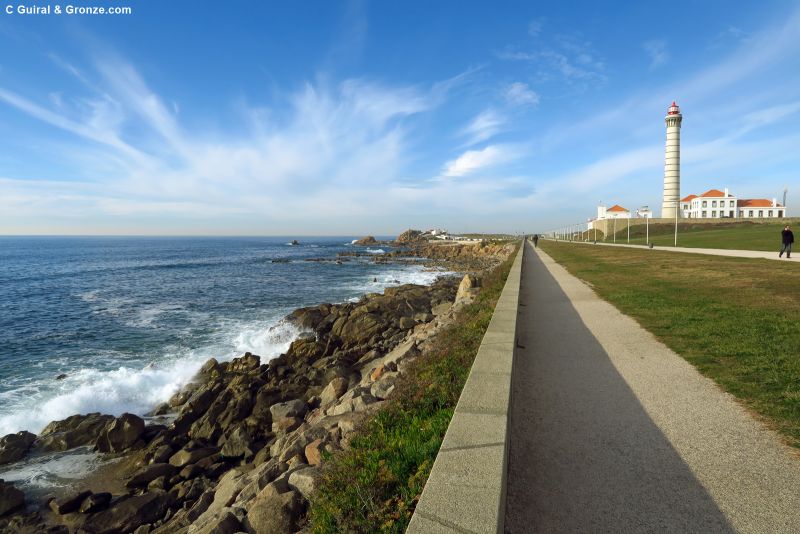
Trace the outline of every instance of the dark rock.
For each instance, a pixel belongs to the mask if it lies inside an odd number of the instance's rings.
[[[375,236],[366,236],[357,240],[352,244],[356,245],[361,246],[373,245],[378,243],[378,241],[373,237]]]
[[[51,510],[57,514],[62,515],[70,513],[78,510],[84,500],[92,494],[92,492],[87,490],[60,498],[51,500],[49,504]]]
[[[65,374],[60,374],[55,377],[55,380],[63,380],[67,378],[67,375]]]
[[[149,492],[144,494],[124,497],[105,510],[88,516],[83,528],[88,532],[110,534],[119,534],[132,532],[141,525],[153,523],[163,518],[172,502],[170,494],[162,492]]]
[[[176,473],[177,469],[176,467],[168,463],[159,463],[146,466],[132,475],[126,482],[126,487],[131,488],[142,487],[146,486],[152,481],[163,476],[170,477]]]
[[[8,463],[15,462],[24,458],[36,439],[36,435],[26,431],[22,431],[15,434],[9,434],[0,439],[0,465]]]
[[[6,483],[0,478],[0,517],[7,515],[23,508],[25,504],[25,498],[23,492],[11,485]]]
[[[124,413],[120,417],[115,419],[107,425],[99,435],[95,446],[98,451],[103,452],[120,452],[133,446],[140,438],[144,432],[145,428],[145,422],[139,417],[129,413]]]
[[[92,494],[86,497],[81,504],[78,511],[81,513],[94,513],[106,509],[110,502],[112,497],[111,493],[102,492],[100,493]]]
[[[190,451],[185,449],[183,449],[175,453],[169,460],[170,464],[176,467],[182,467],[196,462],[202,459],[217,453],[218,452],[216,448],[204,447],[206,448],[195,449]]]
[[[52,422],[45,427],[36,440],[35,445],[45,451],[64,451],[80,446],[93,444],[108,423],[114,420],[113,416],[100,414],[95,412],[85,415],[74,415],[62,420]]]
[[[233,458],[250,457],[254,455],[252,448],[252,439],[246,429],[242,427],[237,427],[227,438],[220,452],[222,458]]]

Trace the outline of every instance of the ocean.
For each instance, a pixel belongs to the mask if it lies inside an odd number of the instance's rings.
[[[369,257],[352,257],[338,265],[333,261],[306,261],[312,259],[335,260],[339,252],[359,250],[373,255],[390,249],[385,246],[369,248],[351,246],[352,237],[299,238],[300,245],[291,246],[288,238],[86,237],[0,237],[0,436],[22,430],[38,433],[48,423],[77,413],[100,412],[115,415],[128,411],[142,416],[183,386],[210,356],[225,361],[249,351],[267,360],[285,351],[299,332],[281,319],[293,309],[322,302],[343,302],[402,283],[429,284],[440,274],[419,265],[374,264]]]

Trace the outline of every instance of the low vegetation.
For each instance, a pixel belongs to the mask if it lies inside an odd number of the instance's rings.
[[[313,533],[355,532],[372,533],[401,533],[405,531],[433,464],[464,384],[514,259],[513,253],[509,259],[483,278],[481,291],[475,301],[462,309],[454,324],[439,333],[431,348],[414,362],[399,384],[388,405],[364,425],[351,442],[348,450],[328,458],[324,465],[324,479],[311,506],[310,525]]]
[[[589,283],[599,295],[635,319],[644,327],[753,410],[763,416],[795,446],[800,447],[800,268],[790,262],[709,256],[698,254],[678,254],[651,250],[578,245],[547,240],[539,245],[573,274]]]
[[[750,221],[710,223],[696,223],[685,220],[678,223],[678,247],[734,249],[765,251],[778,251],[780,247],[781,231],[788,220],[779,220],[775,222],[757,223]],[[628,231],[625,220],[619,220],[617,226],[615,243],[645,245],[647,241],[648,225],[650,242],[657,246],[674,246],[675,225],[671,223],[639,224],[630,227],[630,241],[628,241]],[[589,241],[594,239],[593,231],[582,233]],[[615,235],[609,234],[607,242],[613,241]],[[602,233],[598,232],[598,241],[602,240]]]

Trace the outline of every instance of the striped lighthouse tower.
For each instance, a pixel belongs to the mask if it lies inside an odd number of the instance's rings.
[[[667,132],[666,137],[664,183],[662,209],[661,213],[662,218],[676,218],[680,193],[680,131],[682,119],[682,113],[674,100],[667,113],[665,119]]]

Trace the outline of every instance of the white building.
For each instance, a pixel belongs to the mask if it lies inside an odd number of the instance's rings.
[[[685,218],[782,218],[787,216],[786,208],[778,203],[775,199],[737,199],[726,187],[723,191],[712,189],[698,196],[693,194],[681,199],[681,215]]]
[[[636,210],[635,215],[636,218],[651,218],[653,217],[652,212],[652,210],[647,206],[642,206]]]

